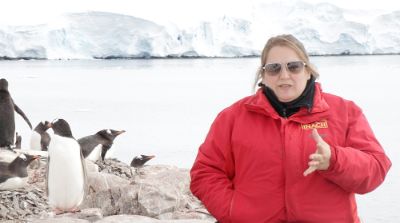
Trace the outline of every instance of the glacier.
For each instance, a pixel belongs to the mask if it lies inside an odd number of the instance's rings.
[[[230,15],[222,15],[217,18],[206,19],[184,26],[168,21],[155,21],[130,15],[108,12],[92,11],[71,13],[61,15],[56,19],[45,24],[29,25],[0,25],[0,59],[83,59],[158,58],[231,57],[244,57],[259,56],[266,41],[269,37],[284,33],[291,33],[301,40],[311,55],[395,54],[400,54],[400,10],[394,11],[359,11],[343,9],[329,3],[312,4],[301,1],[291,1],[289,2],[259,2],[251,7],[251,12],[242,17]]]

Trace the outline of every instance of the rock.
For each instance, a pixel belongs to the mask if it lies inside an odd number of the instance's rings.
[[[97,161],[96,164],[98,165],[99,169],[100,172],[105,173],[112,173],[112,174],[123,178],[128,180],[132,178],[132,174],[131,167],[126,164],[119,161],[115,159],[107,159],[103,161]]]
[[[197,220],[190,219],[182,220],[159,220],[157,219],[144,216],[134,215],[113,215],[115,216],[110,216],[96,222],[97,223],[129,223],[133,222],[138,223],[214,223],[213,221]]]
[[[138,171],[131,172],[130,166],[114,159],[107,159],[103,162],[99,161],[95,163],[86,160],[87,173],[88,193],[83,203],[80,207],[81,211],[76,213],[67,213],[55,216],[48,205],[45,190],[46,163],[42,160],[38,169],[29,169],[30,184],[25,188],[13,191],[0,191],[0,222],[10,221],[49,222],[148,222],[182,223],[187,222],[215,222],[215,220],[207,211],[198,199],[192,195],[189,189],[190,179],[188,170],[170,166],[161,165],[145,166]]]
[[[87,174],[87,182],[89,187],[89,191],[92,192],[96,192],[101,191],[108,190],[111,188],[127,186],[131,182],[125,179],[108,173],[91,172]]]
[[[186,197],[189,184],[189,179],[188,174],[175,167],[163,166],[149,166],[142,169],[144,173],[135,183],[139,186],[138,198],[139,206],[141,210],[141,214],[144,215],[154,217],[164,213],[171,212],[183,208],[187,199]]]
[[[58,215],[54,215],[54,213],[50,212],[43,215],[38,219],[32,218],[28,219],[29,222],[70,222],[94,222],[103,218],[103,216],[100,209],[84,209],[79,212],[73,213],[66,213]],[[76,221],[78,220],[84,220],[82,221]]]
[[[41,213],[44,213],[50,210],[47,204],[47,199],[44,193],[41,189],[34,185],[29,185],[25,188],[11,191],[0,191],[0,221],[7,220],[19,220],[24,219],[30,216],[37,215]]]
[[[32,219],[28,221],[31,223],[90,223],[90,221],[82,219],[78,219],[69,217],[53,217],[55,218],[39,219]]]
[[[204,220],[188,219],[183,219],[179,220],[163,220],[157,221],[160,223],[214,223],[215,221]]]
[[[180,210],[178,211],[165,213],[156,217],[156,218],[161,220],[178,219],[188,219],[195,220],[193,219],[205,220],[213,222],[217,221],[204,209],[205,210]]]
[[[148,223],[155,222],[159,222],[159,220],[152,218],[144,216],[134,215],[113,215],[115,216],[110,216],[96,222],[97,223],[129,223],[133,222],[137,223],[141,223],[150,222]]]
[[[79,212],[75,213],[67,213],[62,215],[63,217],[67,217],[71,218],[89,220],[87,221],[93,222],[102,219],[103,217],[101,210],[97,208],[93,208],[89,209],[84,209]]]
[[[94,172],[99,172],[99,166],[93,162],[89,160],[85,160],[87,173]]]
[[[115,187],[100,191],[89,194],[85,199],[83,206],[85,208],[100,208],[104,216],[114,215],[119,214],[137,214],[137,211],[135,212],[137,206],[137,189],[129,185],[124,187]]]

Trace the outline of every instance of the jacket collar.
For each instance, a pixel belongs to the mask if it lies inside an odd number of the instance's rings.
[[[329,106],[323,97],[322,91],[320,83],[315,82],[315,88],[314,92],[313,105],[311,110],[309,110],[305,107],[302,107],[299,111],[286,119],[302,123],[309,123],[323,119],[327,117],[329,112]],[[263,92],[262,88],[257,90],[256,94],[249,98],[249,101],[246,102],[245,105],[248,110],[269,116],[275,119],[285,119],[280,117],[266,97]]]
[[[315,80],[314,76],[311,76],[311,77],[307,82],[306,86],[302,94],[296,99],[290,102],[280,102],[279,100],[271,88],[261,83],[260,82],[259,86],[261,85],[262,86],[264,95],[265,95],[270,103],[281,117],[287,118],[296,113],[301,109],[299,108],[305,107],[310,110],[312,109],[313,104],[315,84]]]

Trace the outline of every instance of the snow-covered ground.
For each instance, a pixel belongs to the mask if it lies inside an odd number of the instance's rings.
[[[239,99],[252,93],[252,84],[259,58],[245,59],[167,59],[145,60],[78,60],[60,61],[56,60],[34,61],[0,61],[0,77],[9,80],[9,87],[16,104],[20,106],[34,125],[43,120],[52,120],[56,118],[64,118],[71,124],[73,135],[77,138],[92,134],[104,128],[124,129],[128,131],[115,139],[114,156],[127,163],[135,156],[141,154],[153,154],[158,156],[148,164],[169,164],[190,169],[197,152],[198,146],[202,143],[211,123],[219,111]],[[384,184],[372,193],[358,197],[360,213],[365,222],[397,222],[400,217],[400,204],[397,199],[400,195],[400,180],[399,176],[400,168],[400,143],[398,135],[400,128],[397,105],[399,100],[398,87],[400,68],[400,56],[344,56],[340,57],[311,57],[320,70],[322,86],[325,91],[337,94],[354,101],[362,107],[374,131],[394,164]],[[28,127],[21,118],[17,116],[17,130],[23,137],[23,146],[28,146],[30,133]]]
[[[173,14],[180,14],[172,11],[170,16],[147,17],[133,13],[125,14],[96,11],[75,12],[51,17],[45,22],[39,24],[19,25],[11,25],[4,22],[0,22],[0,57],[9,58],[85,59],[100,58],[137,58],[160,57],[237,57],[259,55],[266,40],[271,36],[284,33],[292,33],[302,41],[310,53],[319,55],[334,54],[400,54],[400,9],[382,10],[351,10],[341,8],[329,3],[312,4],[302,1],[250,1],[239,14],[221,12],[220,16],[204,16],[195,20],[190,15],[180,18],[175,18]]]

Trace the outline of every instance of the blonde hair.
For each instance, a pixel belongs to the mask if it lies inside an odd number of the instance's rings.
[[[300,59],[306,63],[306,70],[312,74],[316,80],[319,76],[319,74],[314,66],[310,62],[308,55],[302,43],[292,35],[288,34],[283,34],[285,35],[280,35],[273,37],[270,38],[265,45],[261,55],[261,63],[257,70],[257,71],[254,84],[254,89],[255,89],[260,80],[263,78],[264,72],[263,67],[266,63],[267,58],[270,51],[274,46],[283,46],[288,47],[295,51],[296,53],[300,58]]]

